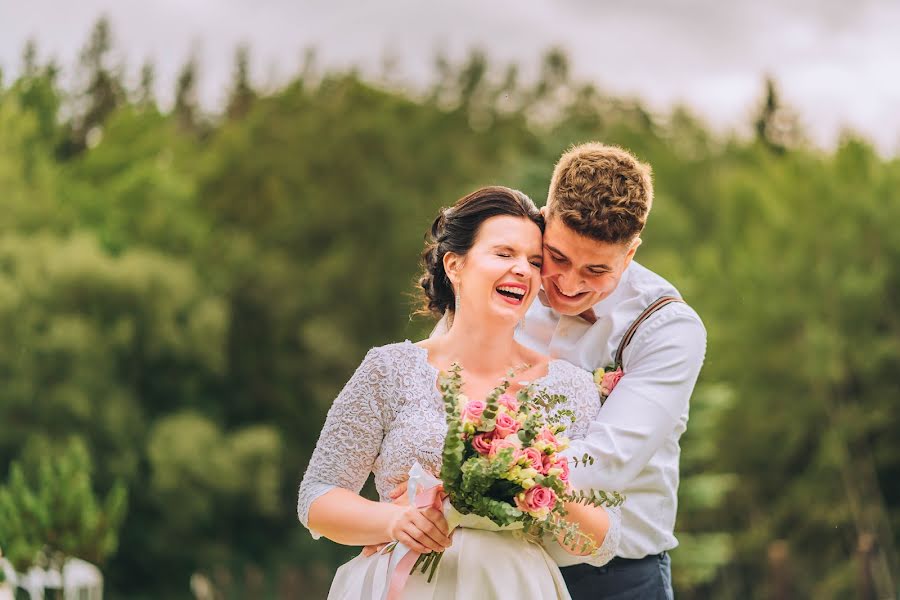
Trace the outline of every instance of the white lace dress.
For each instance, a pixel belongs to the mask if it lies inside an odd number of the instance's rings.
[[[381,501],[389,501],[388,493],[403,481],[416,460],[435,475],[439,471],[446,426],[443,402],[436,386],[438,372],[427,360],[427,351],[408,341],[371,349],[331,407],[299,490],[298,517],[306,528],[311,502],[337,486],[358,493],[371,471]],[[431,584],[417,571],[408,579],[403,599],[512,598],[541,600],[570,597],[557,566],[586,562],[600,567],[614,557],[621,533],[619,511],[610,510],[610,528],[603,544],[591,556],[575,557],[565,552],[555,541],[547,541],[543,546],[525,541],[509,532],[489,532],[470,529],[457,529]],[[582,436],[600,407],[598,392],[589,373],[563,360],[552,360],[547,374],[534,383],[568,399],[561,407],[574,411],[576,419],[565,434],[574,439]],[[353,600],[379,598],[386,581],[388,556],[377,554],[368,558],[360,555],[338,569],[328,598]]]

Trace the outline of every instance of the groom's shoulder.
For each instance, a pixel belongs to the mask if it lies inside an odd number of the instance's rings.
[[[632,296],[636,301],[633,310],[639,312],[660,298],[666,296],[673,296],[681,299],[681,302],[673,303],[661,310],[651,319],[656,321],[685,322],[691,323],[693,328],[705,333],[705,327],[700,316],[674,285],[662,276],[635,261],[629,267],[629,275],[628,282]]]
[[[640,294],[680,295],[676,287],[670,282],[662,276],[641,264],[636,261],[632,261],[628,268],[628,284],[635,292]]]

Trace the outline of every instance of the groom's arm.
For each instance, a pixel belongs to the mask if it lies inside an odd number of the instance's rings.
[[[624,374],[591,424],[585,437],[573,442],[566,455],[577,460],[586,453],[595,459],[594,464],[571,469],[570,480],[577,489],[625,490],[675,429],[685,413],[705,355],[706,331],[699,317],[687,305],[679,305],[659,313],[642,325],[638,335],[623,354]]]

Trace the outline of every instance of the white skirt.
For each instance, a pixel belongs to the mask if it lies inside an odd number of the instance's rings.
[[[526,541],[512,532],[499,532],[465,528],[460,528],[453,531],[451,547],[446,550],[430,584],[418,568],[408,579],[402,595],[403,600],[469,600],[473,599],[570,600],[567,588],[557,565],[540,545]],[[328,596],[329,600],[381,600],[386,597],[386,590],[390,580],[389,566],[391,555],[376,554],[367,558],[360,555],[338,568]]]

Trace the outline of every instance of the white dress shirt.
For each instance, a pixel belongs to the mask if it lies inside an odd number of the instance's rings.
[[[571,458],[580,458],[586,453],[595,459],[594,465],[574,467],[569,477],[575,487],[620,491],[627,497],[622,509],[622,532],[618,555],[625,558],[639,558],[673,549],[678,543],[674,535],[679,477],[680,437],[687,426],[689,400],[704,359],[706,344],[706,331],[697,313],[686,304],[679,302],[669,304],[650,316],[638,329],[622,358],[624,374],[591,424],[585,438],[574,441],[566,454]],[[580,317],[563,316],[539,302],[534,303],[517,331],[516,339],[525,345],[555,358],[561,358],[590,371],[612,364],[617,346],[631,324],[649,305],[662,296],[680,295],[670,282],[632,261],[612,294],[593,307],[597,320],[592,324]]]

